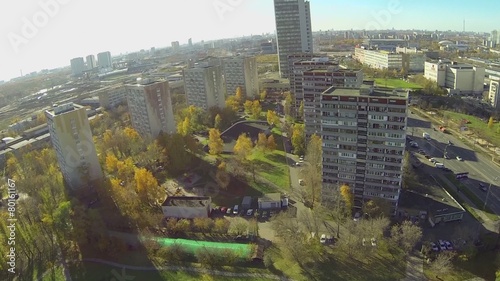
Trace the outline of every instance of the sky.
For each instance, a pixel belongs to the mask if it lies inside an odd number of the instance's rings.
[[[7,80],[29,72],[69,65],[70,58],[83,57],[105,51],[110,51],[112,55],[157,47],[170,46],[171,41],[178,41],[182,44],[187,43],[188,38],[192,38],[194,42],[267,33],[274,33],[275,28],[273,0],[142,0],[138,1],[96,0],[2,0],[0,4],[0,80]],[[310,0],[313,31],[325,30],[370,29],[389,29],[462,30],[463,20],[466,19],[466,31],[489,32],[494,29],[500,29],[498,18],[500,2],[495,0],[461,1],[444,0],[440,1],[425,0],[415,1],[393,0]]]

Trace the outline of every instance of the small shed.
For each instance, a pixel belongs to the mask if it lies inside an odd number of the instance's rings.
[[[242,208],[243,209],[250,209],[252,204],[252,197],[250,196],[245,196],[245,198],[244,196],[241,204]]]
[[[268,193],[258,199],[258,208],[261,209],[277,209],[281,208],[281,194],[279,193]]]

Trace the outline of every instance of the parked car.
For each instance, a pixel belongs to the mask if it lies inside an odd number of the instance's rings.
[[[409,143],[411,147],[416,148],[418,148],[419,147],[418,143],[417,143],[413,141],[412,141]]]
[[[441,251],[445,251],[446,249],[446,245],[443,240],[439,240],[438,243],[439,247]]]
[[[227,207],[220,207],[219,209],[222,214],[225,214],[227,211]]]
[[[487,192],[487,188],[485,184],[483,183],[479,183],[479,187],[482,191]]]
[[[299,160],[304,161],[304,156],[303,155],[299,157]]]
[[[353,219],[355,221],[359,221],[361,217],[361,213],[357,212],[356,212]]]
[[[232,214],[232,209],[231,208],[227,208],[226,213],[228,215]]]
[[[237,205],[236,204],[233,208],[233,213],[234,215],[238,215],[239,211],[239,206]]]
[[[418,152],[419,154],[426,155],[426,154],[425,150],[421,149],[419,149]]]
[[[459,157],[461,156],[456,156],[456,159],[459,161],[463,161],[463,158]]]
[[[246,213],[247,216],[252,216],[253,214],[253,209],[248,209]]]
[[[425,155],[425,158],[430,160],[432,157],[429,155]]]
[[[324,234],[322,234],[320,238],[320,243],[325,244],[326,242],[326,235]]]
[[[434,158],[429,158],[428,160],[433,163],[436,163],[438,161]]]
[[[453,250],[453,246],[452,246],[451,242],[445,240],[444,242],[447,250]]]
[[[430,243],[430,244],[432,251],[436,251],[435,252],[439,251],[439,249],[437,245],[433,242]]]

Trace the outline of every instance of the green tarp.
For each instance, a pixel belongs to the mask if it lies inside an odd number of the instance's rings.
[[[158,238],[156,239],[162,246],[170,246],[176,244],[182,246],[185,250],[190,252],[194,254],[197,250],[205,248],[208,249],[230,250],[238,254],[240,258],[246,258],[250,257],[252,248],[250,244],[226,243],[218,242],[200,241],[183,239],[165,238]]]

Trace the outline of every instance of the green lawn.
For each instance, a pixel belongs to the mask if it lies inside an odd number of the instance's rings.
[[[475,133],[491,143],[496,146],[500,146],[500,123],[495,123],[493,128],[489,129],[487,125],[488,123],[484,121],[479,118],[473,116],[455,112],[449,111],[443,111],[443,115],[447,118],[458,126],[460,125],[461,121],[465,119],[471,122],[468,124],[466,126]]]
[[[272,152],[264,152],[256,150],[252,156],[252,160],[256,166],[257,173],[264,178],[272,182],[280,187],[284,189],[289,189],[290,185],[289,168],[286,161],[285,152],[280,150],[276,150]]]
[[[96,281],[121,280],[143,280],[158,281],[163,280],[167,281],[174,280],[179,281],[202,280],[216,280],[220,281],[241,280],[258,280],[262,281],[271,279],[248,277],[249,278],[241,277],[231,277],[217,276],[193,272],[168,270],[156,271],[148,271],[132,270],[128,269],[124,270],[120,268],[101,264],[91,263],[84,263],[83,267],[78,269],[78,273],[72,275],[74,281],[85,281],[92,280]],[[252,269],[251,272],[256,272],[266,274],[270,274],[269,270],[264,270]],[[247,272],[246,268],[233,271],[242,272]]]
[[[374,78],[375,82],[376,85],[380,87],[398,88],[411,89],[419,89],[423,88],[419,85],[414,83],[410,83],[400,79],[394,79],[390,78],[386,79],[382,78]]]

